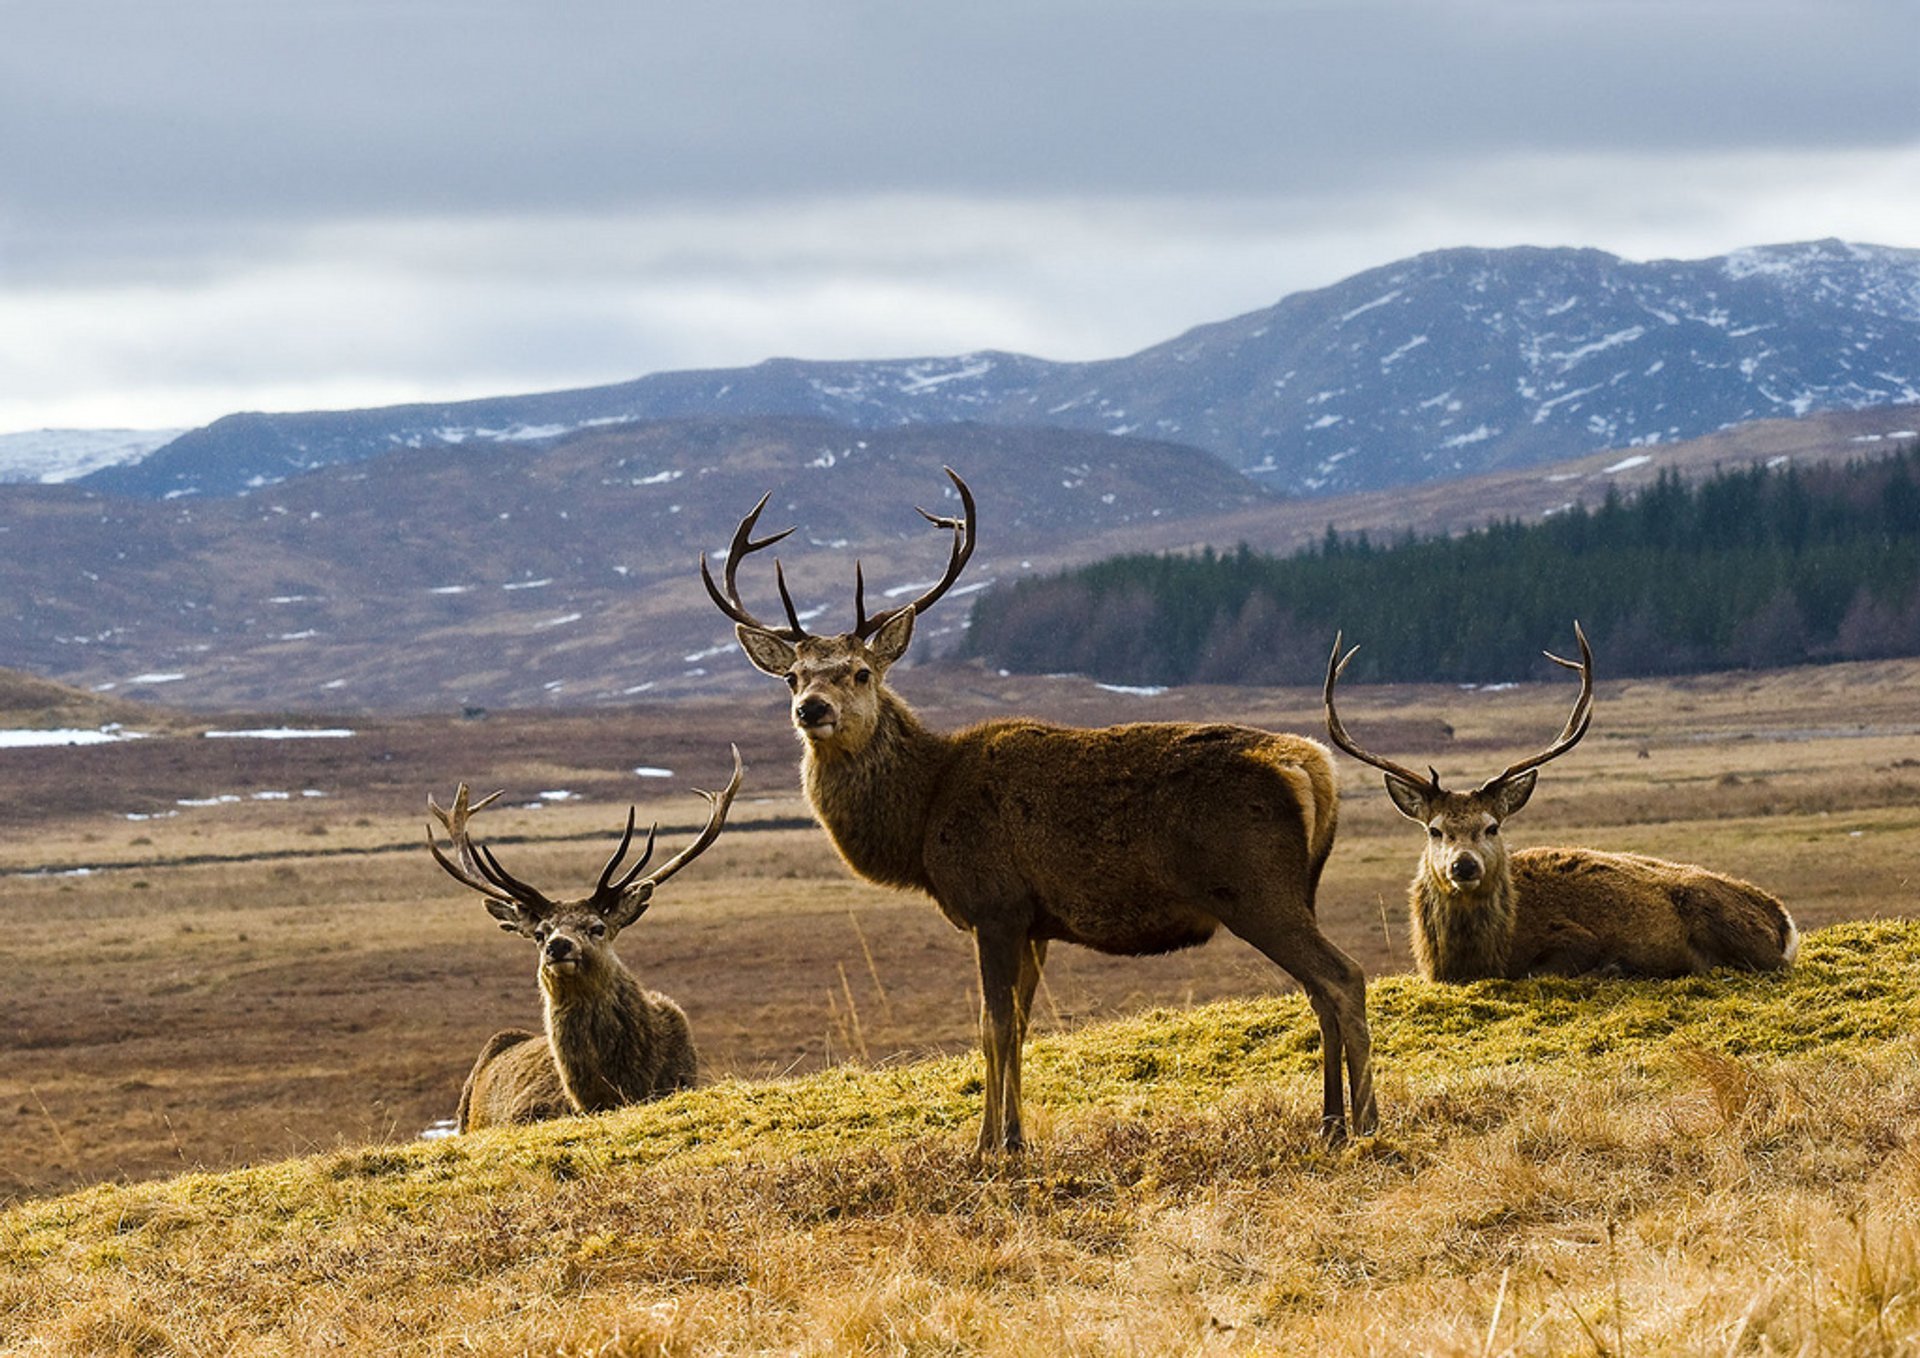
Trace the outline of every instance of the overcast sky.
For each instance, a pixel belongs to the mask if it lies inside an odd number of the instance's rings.
[[[1460,245],[1594,245],[1632,258],[1701,257],[1743,245],[1825,237],[1920,247],[1920,5],[1913,0],[1009,0],[935,6],[919,0],[538,0],[0,0],[0,428],[192,426],[237,409],[311,409],[549,389],[770,357],[894,357],[1002,347],[1060,360],[1115,356],[1418,251]]]

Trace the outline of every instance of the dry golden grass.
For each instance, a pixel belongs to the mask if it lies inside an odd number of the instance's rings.
[[[1319,1149],[1312,1022],[1298,996],[1167,1012],[1036,1043],[1031,1070],[1041,1147],[1023,1158],[975,1164],[966,1148],[979,1080],[974,1058],[709,1088],[649,1107],[427,1146],[357,1149],[245,1171],[79,1193],[0,1214],[0,1345],[22,1353],[1130,1354],[1135,1353],[1497,1354],[1906,1353],[1920,1346],[1920,1146],[1913,1137],[1920,1106],[1920,926],[1854,924],[1814,934],[1794,974],[1656,983],[1491,983],[1448,989],[1397,976],[1375,987],[1386,1133],[1342,1152]]]

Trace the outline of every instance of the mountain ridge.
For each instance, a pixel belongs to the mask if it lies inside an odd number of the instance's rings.
[[[1920,401],[1920,251],[1826,240],[1746,248],[1706,259],[1632,262],[1590,247],[1454,247],[1379,266],[1233,318],[1207,323],[1129,356],[1070,364],[991,349],[944,357],[835,361],[776,358],[745,368],[674,371],[578,390],[354,411],[232,415],[184,435],[138,462],[94,472],[84,484],[113,493],[149,497],[238,494],[313,468],[404,447],[546,442],[584,429],[668,418],[781,416],[829,419],[860,430],[973,422],[1147,437],[1197,446],[1276,491],[1325,494],[1423,483],[1600,451],[1671,443],[1757,419]]]

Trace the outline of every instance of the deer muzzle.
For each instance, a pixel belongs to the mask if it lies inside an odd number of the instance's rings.
[[[831,701],[818,695],[808,695],[795,702],[793,713],[795,724],[808,735],[818,737],[830,736],[837,727],[837,709]]]

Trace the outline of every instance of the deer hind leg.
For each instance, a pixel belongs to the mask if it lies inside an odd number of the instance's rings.
[[[1354,1134],[1369,1135],[1377,1130],[1378,1118],[1371,1073],[1371,1040],[1365,1012],[1366,977],[1360,966],[1323,935],[1309,917],[1290,921],[1272,919],[1227,921],[1235,933],[1257,948],[1301,984],[1320,1024],[1323,1046],[1323,1105],[1321,1137],[1334,1144],[1345,1140],[1349,1129],[1348,1110],[1350,1105]]]
[[[1005,1148],[1012,1152],[1024,1147],[1024,1135],[1021,1123],[1023,1052],[1032,1012],[1032,1004],[1045,962],[1047,943],[1046,939],[1030,939],[1023,942],[1019,956],[1020,962],[1014,997],[1015,1030],[1003,1068],[1002,1100]]]
[[[1024,1146],[1020,1115],[1020,1064],[1027,1006],[1039,975],[1039,964],[1026,937],[1005,937],[976,931],[975,942],[982,992],[981,1036],[986,1069],[983,1119],[976,1150],[983,1155],[998,1151],[1019,1152]]]

